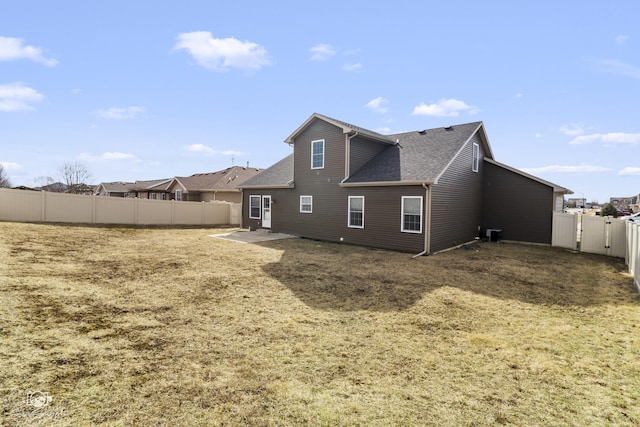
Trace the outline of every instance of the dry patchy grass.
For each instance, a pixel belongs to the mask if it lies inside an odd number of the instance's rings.
[[[245,245],[208,236],[228,230],[100,228],[0,222],[0,424],[10,426],[28,425],[156,425],[160,426],[259,425],[640,425],[640,302],[621,260],[551,248],[502,244],[486,244],[413,260],[406,254],[297,239]],[[41,409],[26,403],[29,390],[49,393],[53,400]]]

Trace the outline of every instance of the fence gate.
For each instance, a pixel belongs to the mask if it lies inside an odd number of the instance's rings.
[[[559,212],[554,212],[553,216],[552,233],[552,246],[562,247],[577,250],[577,239],[578,219],[578,215],[561,213]]]
[[[583,214],[582,219],[582,229],[580,250],[584,252],[600,254],[611,256],[624,258],[626,253],[626,225],[625,221],[618,220],[611,217],[587,216]]]

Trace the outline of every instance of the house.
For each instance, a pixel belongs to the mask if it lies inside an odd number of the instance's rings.
[[[638,202],[638,198],[640,195],[635,196],[627,197],[611,197],[610,202],[613,206],[619,210],[623,210],[626,211],[630,210],[635,206],[637,206]]]
[[[187,177],[174,177],[168,185],[167,189],[172,199],[179,201],[224,201],[240,203],[242,199],[242,194],[238,185],[258,174],[262,169],[246,167],[235,166],[215,172],[195,174]]]
[[[562,212],[564,194],[573,194],[570,190],[495,161],[482,121],[391,135],[383,135],[315,112],[284,141],[293,147],[293,153],[243,183],[243,227],[264,228],[315,239],[412,252],[418,254],[431,254],[472,241],[492,231],[506,240],[546,244],[551,244],[553,211]]]
[[[172,179],[161,179],[157,180],[152,180],[129,182],[107,182],[99,184],[95,193],[96,195],[114,197],[123,197],[157,199],[164,200],[169,198],[167,187]]]

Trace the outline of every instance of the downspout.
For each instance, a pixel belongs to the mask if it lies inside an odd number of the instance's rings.
[[[425,215],[425,228],[424,232],[425,236],[424,245],[424,250],[421,252],[413,256],[412,258],[416,258],[425,254],[429,254],[430,250],[430,223],[431,201],[429,191],[429,186],[425,183],[421,184],[425,189],[425,204],[426,208]]]

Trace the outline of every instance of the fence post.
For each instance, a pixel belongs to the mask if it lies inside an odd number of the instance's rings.
[[[46,218],[46,192],[43,190],[41,190],[41,196],[42,194],[41,201],[41,222],[45,222]]]

